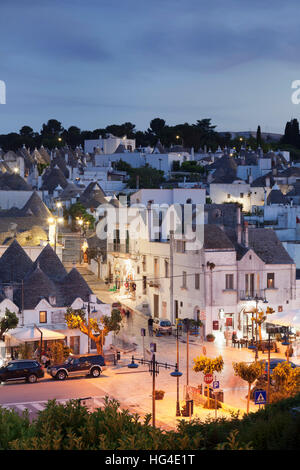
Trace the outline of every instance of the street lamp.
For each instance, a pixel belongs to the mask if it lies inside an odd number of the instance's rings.
[[[81,265],[81,243],[82,231],[82,227],[84,223],[83,218],[81,217],[76,217],[77,223],[78,224],[80,228],[80,232],[79,247],[79,262]]]
[[[57,237],[58,230],[57,228],[59,224],[63,222],[63,218],[55,215],[52,215],[52,216],[48,218],[49,230],[49,236],[50,242],[51,244],[51,240],[52,237],[52,242],[54,245],[55,249],[55,253],[56,253]],[[51,226],[54,230],[54,233],[53,233],[51,238],[50,237],[50,230]]]
[[[159,368],[162,367],[166,369],[170,369],[171,368],[175,369],[170,375],[177,378],[177,380],[183,375],[178,369],[178,364],[172,365],[173,364],[164,363],[156,361],[154,352],[151,360],[137,359],[132,356],[132,361],[127,367],[131,369],[135,369],[139,366],[135,361],[139,362],[141,364],[147,364],[149,367],[149,372],[152,376],[152,426],[155,427],[155,417],[156,419],[155,412],[155,379],[159,372]],[[177,411],[176,409],[176,417],[177,415]]]
[[[286,354],[287,358],[287,362],[289,362],[289,349],[290,343],[289,338],[290,334],[289,327],[288,327],[285,334],[284,335],[284,340],[281,344],[285,346],[287,346]]]
[[[255,297],[252,298],[250,297],[249,296],[247,300],[254,300],[256,304],[255,311],[255,320],[256,324],[255,335],[255,346],[252,342],[252,344],[249,344],[248,349],[255,349],[255,361],[259,360],[258,359],[258,336],[257,338],[258,332],[258,302],[261,301],[264,303],[268,303],[268,302],[265,297],[258,296],[256,292]],[[252,332],[252,337],[253,335],[253,330]]]

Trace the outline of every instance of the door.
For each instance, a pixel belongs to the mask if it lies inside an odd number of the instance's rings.
[[[80,336],[71,336],[70,339],[70,347],[72,350],[73,354],[79,354],[80,352]]]
[[[159,318],[159,295],[155,294],[154,295],[154,316],[155,318]]]
[[[6,380],[14,380],[21,379],[25,377],[23,368],[23,364],[13,363],[10,364],[9,363],[6,369]]]
[[[178,300],[176,300],[174,301],[174,305],[175,309],[174,307],[175,313],[174,311],[175,315],[175,320],[176,318],[177,320],[179,311],[178,306]]]

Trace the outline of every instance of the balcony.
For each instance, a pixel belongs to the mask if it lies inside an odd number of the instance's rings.
[[[149,282],[149,287],[153,287],[158,288],[160,287],[160,283],[159,279],[154,279],[150,281]]]
[[[126,254],[129,255],[130,253],[129,247],[128,244],[123,243],[119,243],[115,242],[117,243],[108,243],[107,246],[107,251],[110,253],[122,254]]]
[[[239,300],[242,301],[250,301],[255,302],[256,298],[259,300],[263,300],[266,298],[265,295],[265,289],[259,290],[253,290],[249,289],[251,290],[241,290],[239,293]]]

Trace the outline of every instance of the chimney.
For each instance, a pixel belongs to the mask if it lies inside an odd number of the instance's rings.
[[[249,245],[249,238],[248,227],[248,223],[246,220],[244,223],[244,243],[245,247],[248,247]]]
[[[56,304],[56,296],[54,295],[50,295],[49,298],[49,302],[51,306],[55,306]]]
[[[96,305],[97,300],[97,296],[94,294],[90,294],[89,296],[89,300],[91,303],[95,303]]]
[[[268,187],[269,189],[270,185],[270,177],[268,177],[270,176],[266,177],[265,181],[266,185],[266,187]]]
[[[4,290],[4,294],[6,298],[12,301],[13,301],[13,286],[7,286],[2,290]]]
[[[237,240],[238,244],[241,244],[242,242],[242,234],[241,217],[241,210],[239,206],[237,209]]]

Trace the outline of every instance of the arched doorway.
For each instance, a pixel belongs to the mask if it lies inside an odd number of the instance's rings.
[[[205,340],[204,339],[206,335],[206,318],[205,311],[198,306],[197,305],[194,309],[194,320],[203,322],[202,323],[202,325],[200,328],[200,334],[201,340]]]

